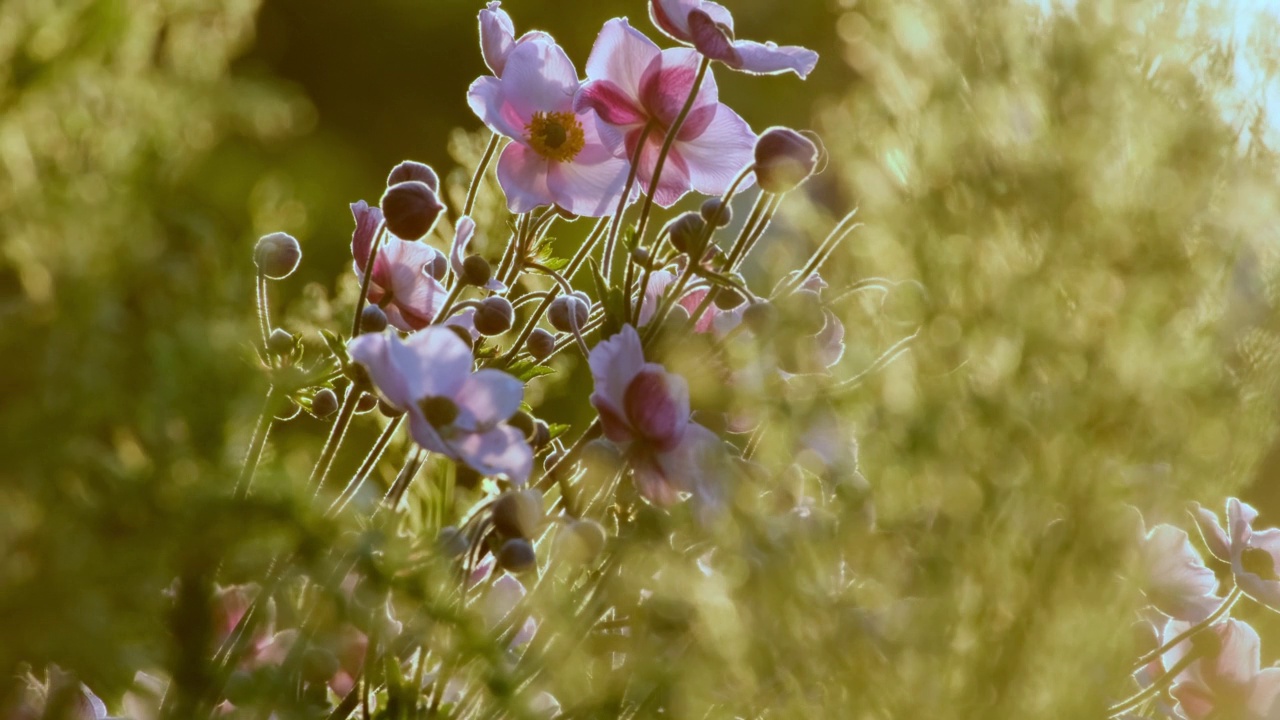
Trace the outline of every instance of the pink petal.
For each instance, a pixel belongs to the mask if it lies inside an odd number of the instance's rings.
[[[664,475],[680,489],[706,500],[719,496],[718,488],[724,469],[721,464],[723,457],[723,444],[719,437],[700,424],[691,422],[687,426],[679,444],[670,451],[657,453],[656,458]]]
[[[384,247],[379,255],[378,261],[386,260],[386,273],[390,276],[383,281],[392,296],[392,301],[406,326],[396,325],[403,330],[410,331],[422,329],[432,321],[441,309],[447,294],[443,286],[430,275],[428,268],[434,261],[438,253],[435,249],[420,242],[392,239]],[[381,279],[375,274],[375,280]]]
[[[561,112],[572,111],[573,99],[579,88],[578,73],[562,48],[553,42],[537,38],[531,38],[526,41],[522,40],[510,54],[501,78],[503,98],[514,108],[518,116],[528,119],[535,112]]]
[[[734,179],[744,168],[752,163],[756,135],[745,121],[726,105],[715,105],[714,115],[700,135],[693,139],[681,140],[676,143],[680,155],[687,164],[692,188],[706,195],[721,195],[728,190]],[[753,181],[749,178],[738,186],[740,190],[750,186]]]
[[[410,378],[410,387],[415,392],[414,403],[424,398],[437,396],[452,397],[469,376],[473,361],[471,349],[457,334],[445,327],[433,326],[419,331],[411,336],[403,344],[404,352],[397,355],[397,360],[404,374]],[[398,339],[395,344],[400,345]]]
[[[399,348],[401,344],[397,335],[386,333],[368,333],[359,336],[348,343],[347,349],[352,359],[365,367],[373,383],[382,396],[395,407],[403,410],[411,406],[418,398],[414,393],[409,381],[393,353],[393,348]]]
[[[463,254],[474,234],[476,226],[475,222],[471,217],[464,215],[459,218],[455,230],[454,238],[450,252],[450,266],[456,275],[461,276],[463,272]]]
[[[639,336],[631,325],[626,325],[614,336],[596,345],[589,354],[588,360],[593,375],[594,387],[591,402],[602,414],[606,411],[612,414],[614,418],[625,418],[625,394],[628,386],[644,365],[644,358]],[[610,439],[619,442],[629,440],[630,436],[620,437],[609,435]],[[610,430],[606,424],[606,434]]]
[[[637,176],[644,191],[653,193],[655,202],[662,207],[671,207],[692,189],[688,166],[679,149],[673,146],[666,159],[656,189],[652,184],[662,140],[654,135],[650,135],[641,154]]]
[[[595,42],[585,68],[588,79],[595,81],[606,81],[634,104],[638,105],[642,77],[649,65],[661,55],[659,47],[641,33],[630,26],[626,18],[615,18],[605,24]]]
[[[646,67],[640,81],[638,98],[648,114],[664,128],[670,127],[687,101],[697,75],[701,57],[696,51],[685,48],[666,49]],[[694,108],[716,103],[718,99],[718,90],[712,72],[707,72],[704,77],[694,104]]]
[[[685,295],[678,303],[692,315],[702,303],[709,291],[705,289],[700,289]],[[718,311],[713,303],[707,307],[694,325],[694,333],[704,333],[711,329]]]
[[[737,58],[734,48],[732,32],[726,27],[719,24],[707,13],[702,8],[691,12],[688,17],[689,29],[692,44],[702,54],[709,58],[724,62],[732,67]]]
[[[675,275],[665,270],[657,270],[652,273],[645,290],[638,319],[638,326],[646,326],[656,311],[658,302],[668,286],[675,281]]]
[[[454,399],[460,411],[456,426],[472,430],[493,425],[511,418],[520,408],[523,397],[523,385],[514,377],[504,372],[491,369],[482,369],[470,375],[456,392]]]
[[[595,111],[603,121],[618,126],[626,127],[644,124],[648,118],[643,109],[638,105],[638,101],[610,80],[594,80],[583,84],[575,101],[575,109],[579,111],[587,109]]]
[[[681,501],[682,497],[681,488],[676,484],[677,479],[668,476],[648,447],[638,446],[630,458],[633,480],[640,495],[650,502],[661,507],[671,506]]]
[[[1207,685],[1220,695],[1237,693],[1244,689],[1260,669],[1260,639],[1255,630],[1247,624],[1233,618],[1214,628],[1221,638],[1221,648],[1216,658],[1205,658],[1201,660],[1201,673]]]
[[[1192,546],[1185,531],[1167,524],[1154,526],[1147,534],[1142,544],[1142,555],[1146,578],[1144,591],[1157,610],[1176,619],[1192,622],[1203,620],[1219,603],[1218,599],[1206,597],[1216,589],[1218,584],[1213,572],[1204,565],[1200,556]]]
[[[817,52],[798,46],[778,46],[773,43],[760,43],[748,41],[735,41],[732,46],[737,59],[725,63],[736,70],[752,74],[778,74],[791,71],[804,80],[815,67],[819,58]]]
[[[495,75],[501,75],[505,65],[507,57],[515,45],[513,21],[507,12],[501,9],[501,2],[491,2],[479,13],[479,31],[482,54],[485,63]]]
[[[1229,537],[1233,553],[1238,553],[1240,548],[1247,543],[1251,532],[1251,525],[1257,517],[1257,511],[1251,506],[1233,497],[1227,500],[1227,510]]]
[[[413,405],[408,409],[409,425],[409,433],[416,443],[429,452],[438,453],[453,458],[457,455],[444,441],[437,430],[427,422],[422,412],[417,406]]]
[[[715,2],[709,0],[705,0],[699,4],[699,8],[711,18],[715,22],[726,27],[731,33],[734,29],[734,21],[731,12],[723,6]]]
[[[690,408],[687,382],[680,376],[666,371],[662,366],[654,363],[646,363],[627,386],[624,398],[624,407],[629,424],[645,439],[654,444],[659,451],[672,451],[680,441],[689,422]]]
[[[658,29],[673,39],[683,42],[690,42],[688,23],[688,14],[699,5],[698,0],[650,0],[649,9],[651,20]]]
[[[504,149],[499,159],[497,167],[497,177],[508,202],[508,208],[515,213],[527,212],[539,206],[555,204],[555,199],[547,185],[550,162],[531,148],[514,141]]]
[[[1212,692],[1198,682],[1190,681],[1178,683],[1169,692],[1177,701],[1179,709],[1188,720],[1205,720],[1211,716],[1215,709],[1215,704]]]
[[[836,364],[842,356],[845,348],[844,340],[845,328],[843,324],[833,312],[824,309],[825,325],[816,337],[819,359],[823,366],[828,368]]]
[[[1215,558],[1224,562],[1228,562],[1230,558],[1229,541],[1225,531],[1214,513],[1196,503],[1192,503],[1191,513],[1197,525],[1201,535],[1209,551]]]
[[[491,476],[504,475],[512,484],[521,485],[527,482],[533,463],[533,453],[522,433],[513,427],[503,424],[483,433],[465,433],[458,437],[449,439],[447,443],[459,459],[481,474]]]
[[[377,207],[370,207],[364,200],[349,205],[356,223],[352,238],[352,251],[358,275],[362,275],[363,269],[367,262],[377,228],[382,223],[383,217],[381,209]]]
[[[603,133],[594,113],[578,116],[583,128],[585,143],[583,149],[572,161],[550,163],[547,176],[547,184],[556,204],[574,214],[586,217],[600,217],[615,212],[630,171],[629,163],[609,144],[621,145],[620,137],[609,134],[607,127]]]
[[[485,125],[495,132],[506,137],[519,140],[525,137],[525,128],[532,117],[532,111],[522,114],[505,98],[501,81],[496,78],[487,76],[476,79],[470,87],[467,98],[469,106]]]
[[[1262,718],[1274,718],[1277,713],[1277,700],[1280,700],[1280,668],[1274,668],[1263,669],[1255,678],[1248,700],[1248,706],[1255,716]]]

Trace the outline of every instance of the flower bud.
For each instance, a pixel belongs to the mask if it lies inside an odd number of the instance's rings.
[[[672,246],[679,252],[686,253],[695,258],[701,256],[703,235],[706,229],[706,223],[700,214],[695,212],[687,212],[678,216],[667,225],[668,239]]]
[[[638,247],[631,252],[631,261],[643,268],[650,268],[652,261],[652,257],[650,252],[646,248]]]
[[[273,280],[283,279],[293,273],[300,261],[301,255],[300,245],[296,239],[287,233],[277,232],[260,237],[255,247],[254,256],[255,264],[262,275]]]
[[[551,355],[555,349],[555,339],[554,335],[542,328],[536,328],[531,333],[526,343],[526,348],[536,361],[542,361]]]
[[[536,568],[537,562],[536,554],[531,543],[525,539],[513,538],[506,541],[499,550],[496,557],[497,564],[505,570],[514,574],[522,573]]]
[[[713,303],[715,307],[721,310],[731,310],[737,308],[746,300],[738,290],[730,287],[722,287],[716,293],[713,298]]]
[[[282,357],[291,354],[295,346],[295,339],[293,335],[287,331],[281,328],[276,328],[270,334],[267,341],[267,350],[272,355]]]
[[[472,255],[465,258],[463,262],[462,280],[467,284],[482,287],[487,284],[492,277],[492,270],[490,264],[483,258],[477,255]]]
[[[302,668],[302,675],[308,682],[322,683],[333,677],[341,668],[338,658],[333,652],[321,647],[311,646],[303,653]]]
[[[497,498],[492,506],[492,516],[495,527],[502,536],[508,538],[521,538],[530,539],[534,537],[540,528],[544,517],[543,500],[541,493],[533,489],[507,492]]]
[[[493,296],[481,301],[474,314],[474,324],[477,331],[486,336],[492,336],[502,334],[511,328],[514,318],[514,309],[510,302],[503,297]]]
[[[321,388],[314,396],[312,400],[311,409],[312,414],[320,418],[326,417],[334,413],[338,408],[338,399],[334,391],[328,388]]]
[[[717,228],[721,228],[729,225],[732,220],[732,211],[730,206],[717,197],[709,197],[702,205],[700,209],[700,213],[705,222],[710,225]]]
[[[575,294],[556,297],[548,308],[547,318],[551,325],[557,330],[565,332],[573,332],[575,328],[580,331],[587,323],[589,315],[589,307],[583,299]]]
[[[435,171],[428,165],[406,159],[393,168],[387,179],[386,185],[390,187],[403,182],[416,181],[424,183],[434,192],[439,192],[439,178]]]
[[[603,552],[607,539],[606,531],[600,523],[590,519],[579,519],[571,522],[558,533],[556,546],[558,553],[571,562],[586,564],[594,562]]]
[[[506,420],[507,424],[517,429],[527,438],[531,438],[535,431],[535,418],[527,412],[520,410]]]
[[[443,208],[434,191],[426,184],[420,181],[410,181],[399,183],[388,188],[380,201],[387,228],[397,237],[407,240],[415,240],[424,236],[430,231]]]
[[[363,414],[371,411],[378,406],[378,398],[374,395],[366,393],[361,395],[357,401],[355,408],[355,413],[359,414]]]
[[[759,136],[754,149],[756,181],[764,191],[779,194],[792,190],[813,174],[819,159],[818,147],[813,141],[793,129],[774,126]]]
[[[369,304],[364,307],[361,313],[360,324],[361,333],[376,333],[381,332],[387,327],[388,321],[386,314],[379,305]]]
[[[534,427],[534,431],[529,440],[531,446],[536,449],[542,447],[551,441],[550,429],[547,423],[541,420],[536,420]]]
[[[743,321],[755,334],[763,334],[769,332],[775,324],[777,319],[777,309],[770,303],[761,301],[753,303],[743,310]]]

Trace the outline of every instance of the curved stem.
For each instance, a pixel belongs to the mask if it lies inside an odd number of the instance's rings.
[[[493,133],[481,161],[477,166],[469,186],[463,209],[462,214],[469,216],[473,210],[481,179],[486,171],[499,144],[501,137],[497,133]]]
[[[269,305],[267,293],[267,280],[265,274],[259,272],[257,276],[257,282],[256,295],[259,325],[264,349],[269,353],[267,346],[271,332],[269,312]]]
[[[353,383],[348,389],[338,415],[324,446],[320,457],[309,478],[309,485],[314,486],[314,493],[318,496],[322,489],[329,470],[340,446],[352,418],[362,392]]]
[[[1134,669],[1135,672],[1156,659],[1180,643],[1214,624],[1219,619],[1229,612],[1242,595],[1242,590],[1236,586],[1228,595],[1217,609],[1202,621],[1189,628],[1154,650],[1142,656],[1137,662]]]
[[[746,236],[745,240],[738,249],[738,254],[725,265],[730,272],[737,270],[763,234],[771,222],[773,217],[781,203],[781,195],[771,195],[756,226],[750,234]],[[762,192],[762,196],[768,194]]]
[[[857,212],[856,208],[844,217],[831,232],[815,252],[800,272],[789,282],[783,284],[781,288],[772,295],[773,299],[782,296],[804,283],[811,274],[820,268],[830,254],[849,234],[861,224],[851,222]]]
[[[362,464],[338,498],[332,503],[325,515],[331,516],[341,512],[354,497],[367,479],[373,468],[381,458],[387,446],[402,423],[406,415],[401,415],[390,422],[376,441]]]
[[[1199,658],[1199,653],[1192,651],[1178,661],[1170,670],[1134,695],[1107,708],[1107,718],[1115,718],[1139,706],[1165,689],[1189,666]]]
[[[631,157],[631,168],[610,227],[609,235],[603,251],[602,260],[607,279],[612,280],[613,257],[618,235],[629,197],[637,177],[641,155],[648,137],[653,128],[654,122],[651,118],[645,125],[641,132],[636,148]]]
[[[353,317],[350,337],[355,339],[360,333],[360,326],[361,316],[366,303],[374,266],[380,247],[385,226],[385,220],[379,224],[374,234],[374,239],[370,247],[370,252],[365,265],[359,294]]]
[[[279,397],[278,392],[274,386],[269,389],[254,430],[242,469],[232,495],[237,499],[243,499],[247,495],[273,423],[274,407]]]

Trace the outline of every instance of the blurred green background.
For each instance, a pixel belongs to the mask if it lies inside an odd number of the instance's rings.
[[[839,652],[853,626],[778,597],[740,600],[809,617],[812,635],[767,634],[797,679],[765,693],[784,715],[869,697],[854,715],[879,717],[1086,717],[1122,689],[1136,589],[1119,580],[1133,548],[1124,503],[1186,527],[1181,507],[1241,492],[1264,511],[1263,524],[1280,521],[1280,451],[1272,451],[1280,361],[1276,168],[1265,101],[1279,62],[1274,24],[1258,21],[1244,35],[1231,9],[1174,0],[1084,0],[1059,8],[1012,0],[744,0],[733,4],[739,36],[808,45],[824,56],[809,82],[717,72],[722,96],[758,129],[777,123],[818,129],[832,155],[826,172],[790,203],[751,271],[761,278],[807,254],[839,215],[856,206],[863,224],[826,274],[837,288],[865,276],[920,281],[928,292],[848,304],[845,377],[868,365],[892,342],[919,328],[913,352],[835,402],[858,434],[886,540],[867,545],[855,602],[875,611],[905,612],[892,662],[868,664]],[[277,480],[250,511],[225,501],[266,385],[253,366],[252,244],[260,234],[283,229],[302,240],[303,268],[272,291],[296,329],[330,325],[349,300],[349,202],[379,197],[387,170],[405,157],[426,161],[458,182],[478,123],[464,104],[467,85],[484,70],[475,41],[477,2],[242,0],[9,0],[0,6],[0,620],[0,670],[55,661],[73,669],[108,697],[173,654],[163,592],[177,576],[214,564],[250,567],[317,531],[297,492],[325,425],[305,416],[276,434],[266,468]],[[507,0],[518,30],[551,30],[581,67],[603,20],[624,13],[653,36],[641,1]],[[1280,623],[1257,614],[1266,647],[1277,648]],[[845,689],[824,695],[802,690],[826,677]],[[362,427],[352,442],[367,443],[377,428]]]

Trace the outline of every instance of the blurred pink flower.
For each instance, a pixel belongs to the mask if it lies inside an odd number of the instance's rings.
[[[693,45],[701,53],[734,69],[755,74],[774,74],[791,71],[803,79],[813,70],[818,60],[818,54],[811,50],[796,46],[778,46],[771,42],[761,43],[734,39],[734,23],[732,15],[724,6],[709,0],[650,0],[650,17],[656,27],[675,40]]]
[[[472,372],[473,360],[470,346],[449,328],[434,326],[419,331],[403,341],[394,333],[369,333],[356,338],[347,345],[352,358],[366,367],[373,382],[388,403],[409,413],[410,434],[421,447],[456,460],[485,475],[503,475],[516,485],[526,482],[532,466],[532,451],[522,432],[506,423],[519,409],[523,396],[523,384],[507,373],[489,369]]]
[[[1213,572],[1205,566],[1200,555],[1191,544],[1187,532],[1165,523],[1153,527],[1145,535],[1140,546],[1140,570],[1143,576],[1142,591],[1158,611],[1174,619],[1193,623],[1202,621],[1220,605],[1222,600],[1212,594],[1219,585]]]
[[[1280,565],[1280,529],[1253,531],[1252,524],[1259,514],[1253,507],[1234,498],[1228,498],[1226,506],[1228,529],[1224,531],[1215,513],[1193,503],[1192,513],[1208,548],[1215,558],[1231,564],[1237,586],[1247,595],[1271,609],[1280,611],[1280,576],[1276,573]]]
[[[580,86],[576,70],[564,51],[547,37],[532,37],[517,44],[507,56],[501,77],[481,77],[472,84],[467,97],[470,107],[492,131],[512,139],[500,156],[496,173],[512,212],[523,213],[542,205],[556,205],[576,215],[599,217],[614,211],[630,168],[622,155],[621,134],[604,123],[590,110],[575,111],[573,100]]]
[[[483,60],[495,76],[500,76],[505,68],[508,56],[517,45],[535,38],[550,41],[550,36],[545,33],[536,31],[527,33],[516,40],[514,24],[509,14],[501,8],[501,2],[496,1],[488,3],[486,8],[479,13],[479,33]]]
[[[639,491],[645,498],[659,505],[672,505],[688,493],[703,500],[715,497],[714,486],[723,447],[719,438],[708,429],[691,421],[688,387],[684,379],[667,371],[659,364],[645,362],[639,336],[632,326],[626,324],[620,332],[595,347],[588,356],[594,382],[591,403],[598,411],[606,438],[623,447]]]
[[[392,325],[404,331],[420,330],[430,324],[442,308],[447,295],[443,287],[433,276],[433,268],[444,259],[438,251],[422,242],[406,241],[389,234],[375,259],[368,295],[370,301],[382,307]],[[382,211],[361,201],[350,205],[357,224],[352,239],[353,262],[356,274],[361,281],[382,216]]]
[[[1169,693],[1178,701],[1177,709],[1189,720],[1206,720],[1210,718],[1229,718],[1233,720],[1272,720],[1280,710],[1280,668],[1260,669],[1260,637],[1247,623],[1234,619],[1229,619],[1212,627],[1210,631],[1217,635],[1218,649],[1193,663],[1177,676]],[[1170,668],[1190,651],[1191,644],[1183,642],[1164,655],[1165,668]],[[1165,641],[1190,628],[1189,623],[1171,620],[1165,628]]]
[[[662,50],[624,19],[608,20],[597,39],[586,66],[588,81],[581,87],[574,107],[594,110],[604,122],[616,127],[625,134],[626,158],[633,157],[646,124],[653,123],[640,156],[637,178],[645,192],[650,192],[656,160],[666,135],[692,91],[700,60],[697,52],[682,48]],[[718,100],[718,92],[713,75],[708,71],[667,158],[654,198],[659,205],[669,207],[691,190],[710,195],[722,195],[738,173],[752,162],[756,135],[739,115]]]

